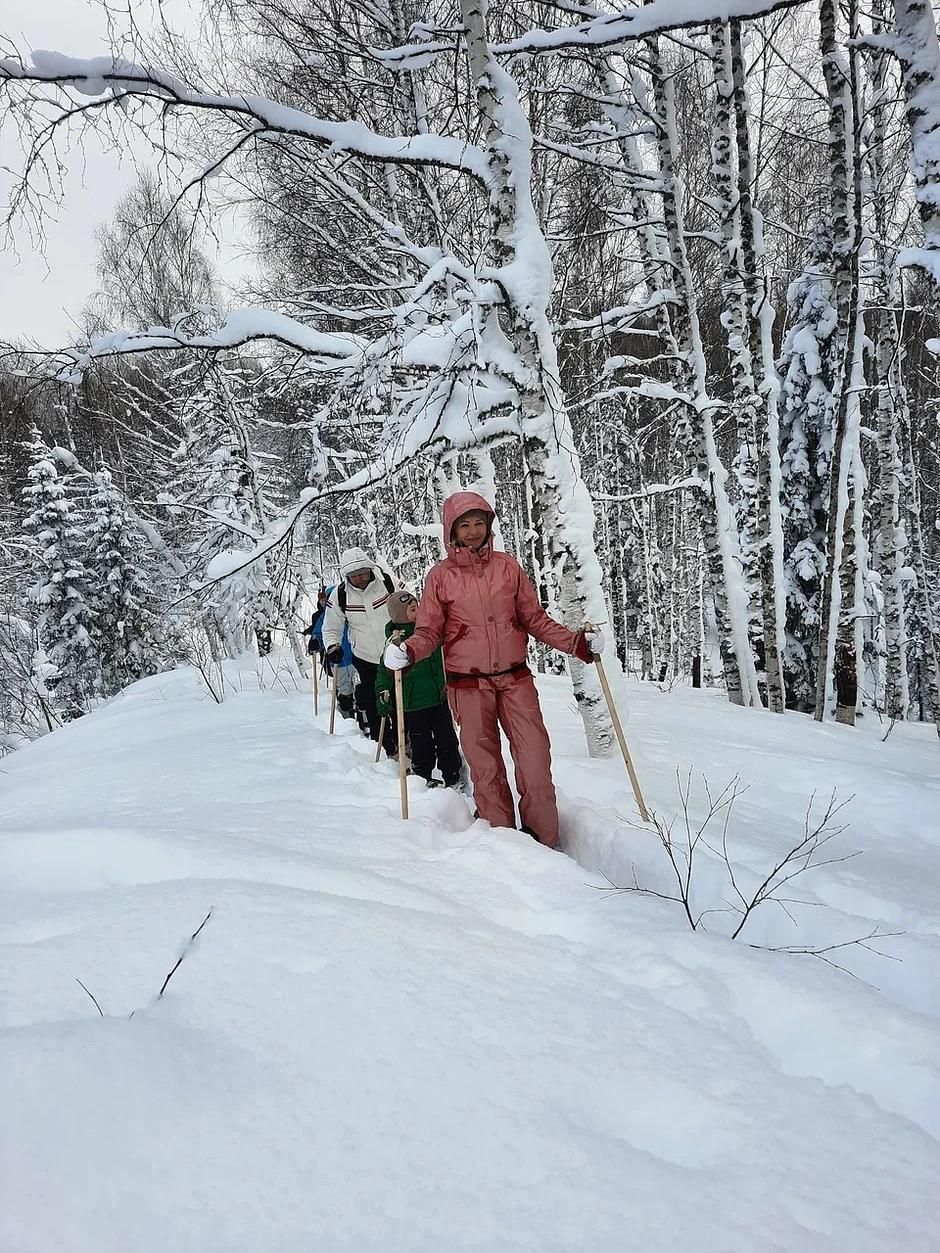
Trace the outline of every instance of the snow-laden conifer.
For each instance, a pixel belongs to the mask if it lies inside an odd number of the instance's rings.
[[[66,721],[83,716],[100,687],[100,669],[93,639],[93,614],[88,602],[89,576],[85,564],[86,537],[74,493],[74,484],[60,471],[55,452],[46,445],[37,429],[33,429],[29,447],[30,465],[24,498],[30,511],[23,525],[33,540],[37,577],[30,594],[38,607],[38,638],[44,655],[40,666],[45,687],[54,692],[56,706]]]
[[[124,496],[115,486],[109,471],[103,468],[94,475],[94,491],[90,501],[92,514],[87,530],[87,546],[90,577],[90,599],[94,610],[92,632],[101,672],[101,690],[104,695],[111,695],[140,678],[160,669],[159,644],[152,592],[141,569],[141,553],[131,525]]]
[[[811,712],[815,705],[817,657],[821,588],[826,566],[826,522],[836,400],[833,390],[837,361],[834,335],[837,324],[834,284],[829,263],[832,244],[829,227],[822,220],[815,225],[809,239],[806,264],[801,275],[791,284],[788,294],[789,324],[778,369],[781,377],[780,427],[786,609],[785,680],[792,707]]]

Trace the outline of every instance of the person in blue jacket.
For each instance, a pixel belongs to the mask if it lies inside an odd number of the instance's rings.
[[[331,679],[335,668],[336,680],[337,706],[342,716],[347,719],[355,717],[355,692],[357,673],[353,665],[352,647],[349,640],[348,625],[344,630],[341,642],[342,656],[340,664],[334,667],[326,658],[323,642],[323,628],[326,608],[330,597],[334,589],[323,587],[319,593],[317,610],[310,625],[304,633],[309,637],[307,653],[322,656],[325,671]]]

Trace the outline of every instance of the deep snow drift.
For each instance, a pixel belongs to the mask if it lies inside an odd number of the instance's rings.
[[[141,682],[100,711],[0,762],[0,1250],[4,1253],[333,1253],[442,1253],[453,1250],[619,1253],[926,1253],[936,1251],[940,1154],[940,747],[925,727],[843,729],[731,708],[717,695],[628,684],[631,738],[651,805],[666,817],[678,810],[675,771],[693,765],[719,791],[736,772],[750,787],[732,812],[728,850],[746,887],[799,838],[810,793],[852,795],[835,853],[864,852],[791,883],[792,905],[764,907],[733,944],[728,912],[705,915],[706,933],[691,933],[677,904],[608,888],[607,879],[667,891],[666,859],[654,835],[640,830],[622,764],[587,762],[567,684],[543,682],[569,858],[473,820],[462,797],[412,788],[412,822],[399,821],[394,767],[377,765],[349,722],[331,740],[313,720],[307,693],[244,664],[225,703],[214,704],[189,670]],[[751,949],[744,942],[822,947],[878,928],[905,934],[878,942],[887,958],[854,947],[834,953],[858,978],[811,958]],[[725,911],[730,894],[715,856],[704,853],[695,907]],[[214,915],[157,1002],[166,973],[211,906]]]

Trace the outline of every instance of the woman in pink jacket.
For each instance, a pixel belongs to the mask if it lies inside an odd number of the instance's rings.
[[[550,746],[532,675],[526,664],[528,636],[588,663],[604,648],[601,633],[574,632],[555,621],[543,611],[531,582],[514,556],[490,547],[494,510],[481,496],[467,491],[450,496],[444,506],[444,528],[449,555],[429,572],[419,606],[416,629],[404,647],[390,643],[384,656],[388,669],[402,669],[428,656],[443,643],[449,698],[460,729],[461,746],[471,772],[475,802],[480,815],[494,826],[515,827],[515,810],[502,756],[499,729],[501,725],[509,741],[519,795],[522,829],[552,848],[558,843],[558,816],[551,770]]]

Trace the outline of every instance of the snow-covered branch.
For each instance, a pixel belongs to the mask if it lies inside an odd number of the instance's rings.
[[[604,13],[570,26],[551,30],[536,28],[515,39],[497,46],[494,50],[501,55],[526,53],[537,54],[577,49],[598,50],[668,32],[686,28],[702,27],[710,23],[759,17],[804,4],[808,0],[654,0],[640,8],[619,9],[616,13]]]
[[[228,116],[251,128],[259,138],[287,135],[313,141],[330,153],[348,153],[391,164],[449,167],[469,174],[487,184],[491,178],[487,157],[478,147],[460,140],[436,134],[382,135],[359,121],[330,121],[255,94],[233,95],[202,91],[189,87],[182,79],[161,69],[106,55],[83,59],[52,51],[33,50],[28,60],[14,57],[0,58],[0,85],[58,86],[67,92],[90,98],[109,97],[115,103],[129,96],[148,99],[168,109],[206,110]]]
[[[376,486],[385,481],[420,454],[435,454],[461,447],[451,426],[446,431],[438,425],[423,442],[413,436],[407,441],[402,441],[387,450],[385,454],[341,481],[324,488],[309,487],[301,495],[298,503],[282,516],[274,520],[252,549],[245,552],[243,559],[226,570],[226,578],[245,570],[256,562],[272,553],[289,540],[303,516],[314,507],[337,501]],[[498,416],[467,425],[465,447],[477,447],[507,433],[506,417]],[[190,590],[190,595],[211,587],[217,580],[211,579]]]
[[[350,334],[324,333],[314,330],[297,320],[272,310],[248,308],[231,311],[217,329],[204,334],[188,334],[181,324],[174,327],[153,327],[138,332],[116,331],[97,338],[86,349],[68,349],[59,354],[58,377],[70,382],[77,382],[94,360],[115,356],[163,351],[200,350],[211,352],[236,348],[255,341],[276,342],[337,367],[357,364],[367,343],[363,338]]]

